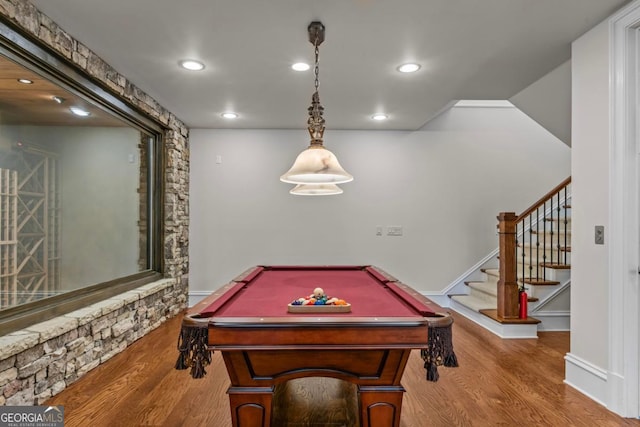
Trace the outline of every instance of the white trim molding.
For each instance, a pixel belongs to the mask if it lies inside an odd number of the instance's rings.
[[[609,335],[608,376],[613,380],[606,383],[607,397],[603,396],[609,409],[622,416],[636,418],[640,416],[639,323],[640,301],[638,290],[638,274],[640,234],[638,204],[639,187],[638,182],[638,156],[640,145],[637,116],[640,112],[640,99],[638,95],[638,61],[640,57],[638,35],[640,23],[640,1],[635,1],[612,16],[609,20],[610,57],[609,61],[610,71],[610,141],[609,260]]]
[[[530,316],[540,320],[541,322],[538,326],[538,332],[561,331],[570,331],[570,311],[566,310],[567,311],[548,311],[534,312],[530,313]]]
[[[435,292],[426,292],[421,294],[438,305],[443,308],[448,308],[450,307],[451,299],[446,294]]]
[[[451,309],[503,339],[537,339],[537,324],[502,324],[497,322],[485,315],[469,308],[451,299],[450,307]]]
[[[565,360],[565,368],[566,378],[571,378],[571,380],[565,379],[564,383],[579,391],[600,404],[606,406],[607,373],[600,368],[576,356],[571,353],[567,353],[564,358]]]
[[[214,290],[192,290],[194,291],[189,291],[188,296],[188,307],[192,307],[200,301],[211,294]]]

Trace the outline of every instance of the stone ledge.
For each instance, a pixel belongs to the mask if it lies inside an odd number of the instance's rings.
[[[37,345],[40,337],[39,333],[22,330],[0,337],[0,360],[3,360],[22,352]]]
[[[124,306],[124,302],[121,298],[113,297],[108,299],[107,299],[94,304],[90,306],[100,310],[102,317],[116,311]]]
[[[98,309],[92,306],[89,306],[84,308],[76,310],[72,312],[65,314],[64,317],[76,318],[78,322],[78,326],[82,326],[87,324],[91,322],[101,316],[101,309]]]
[[[25,329],[26,331],[38,333],[39,335],[39,342],[42,343],[50,339],[61,335],[78,327],[78,320],[74,318],[70,318],[62,316],[51,319],[44,322],[33,325]]]
[[[126,305],[133,303],[140,300],[140,294],[134,290],[132,290],[119,295],[113,298],[121,298],[125,306]]]
[[[159,292],[160,291],[172,286],[177,283],[175,278],[165,278],[167,279],[162,279],[155,282],[144,285],[132,291],[139,293],[141,299],[148,296]]]

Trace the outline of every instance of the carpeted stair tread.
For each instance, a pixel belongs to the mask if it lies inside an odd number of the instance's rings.
[[[494,298],[497,296],[497,287],[495,282],[470,281],[464,283],[471,289],[471,293],[478,292],[486,294]]]
[[[542,265],[545,264],[543,258],[540,256],[539,258],[541,267],[552,268],[570,268],[570,253],[562,253],[558,256],[557,252],[551,261],[551,256],[547,258],[550,262],[545,263],[548,265]],[[536,258],[535,256],[532,258],[528,256],[523,257],[519,254],[520,255],[516,257],[516,261],[518,265],[517,268],[518,274],[522,268],[522,264],[524,264],[526,268],[531,265],[536,265]],[[555,266],[559,266],[566,266],[568,267],[552,267]],[[558,264],[558,259],[563,262]]]
[[[531,229],[530,234],[534,234],[539,235],[545,234],[549,235],[553,234],[554,236],[554,240],[556,239],[556,235],[558,234],[570,236],[571,234],[571,230],[565,230],[563,229],[559,230],[555,229],[553,230],[532,230]]]
[[[540,265],[545,268],[556,269],[570,269],[571,267],[571,265],[567,264],[547,263],[541,263]]]
[[[557,222],[564,223],[565,220],[567,223],[571,223],[572,219],[572,217],[571,216],[567,216],[565,219],[564,215],[559,216],[561,217],[556,216],[552,217],[554,218],[548,217],[543,218],[543,221],[546,222]]]
[[[541,280],[530,279],[526,279],[522,281],[527,284],[539,286],[552,286],[560,284],[560,282],[559,281]]]
[[[499,269],[497,268],[484,268],[480,271],[490,276],[499,277]]]
[[[563,217],[559,218],[556,217],[552,218],[544,218],[542,222],[550,225],[546,226],[555,230],[570,230],[572,221],[571,217],[567,217],[566,219]]]
[[[474,295],[463,295],[459,296],[452,296],[451,299],[459,303],[472,310],[477,311],[488,309],[495,309],[496,305],[495,299],[493,302],[486,299],[477,297]]]
[[[520,248],[530,249],[534,252],[537,248],[541,253],[545,249],[541,243],[539,247],[534,243],[528,242],[524,243],[518,243],[516,247]],[[571,246],[565,246],[561,244],[559,248],[558,245],[548,245],[546,248],[547,251],[571,251]]]
[[[555,246],[559,243],[563,246],[570,246],[572,242],[572,236],[571,231],[567,230],[552,230],[554,231],[546,230],[540,230],[538,231],[534,230],[530,232],[531,238],[530,240],[537,241],[539,242],[541,246]]]

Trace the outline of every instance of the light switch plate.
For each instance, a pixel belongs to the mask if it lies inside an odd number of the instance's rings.
[[[387,229],[387,236],[402,236],[403,234],[403,227],[401,226],[388,226]]]
[[[602,245],[604,244],[604,226],[595,226],[595,244]]]

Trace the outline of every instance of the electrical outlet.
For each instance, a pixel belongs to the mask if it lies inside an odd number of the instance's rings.
[[[387,236],[402,236],[403,234],[403,227],[401,226],[388,226],[387,229]]]

